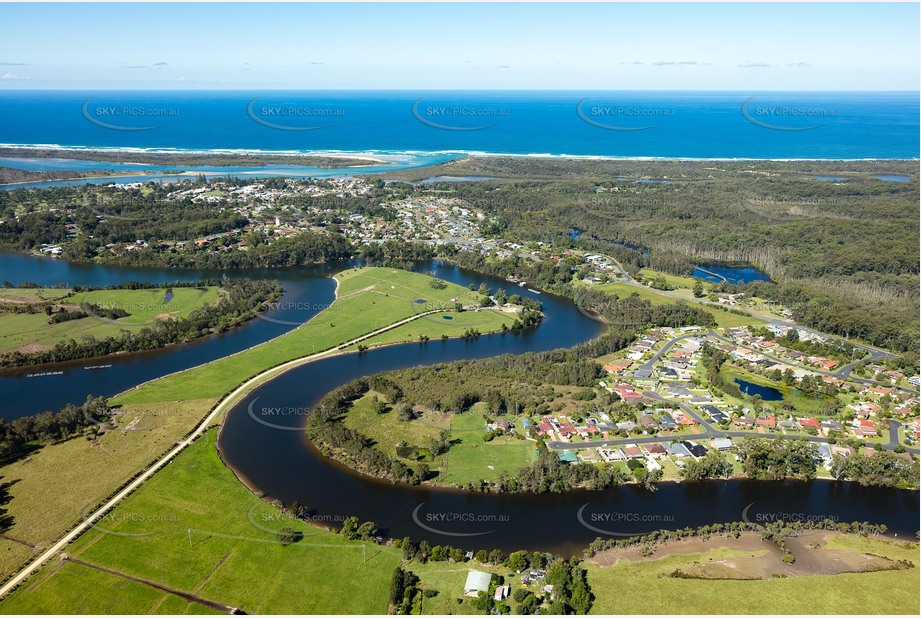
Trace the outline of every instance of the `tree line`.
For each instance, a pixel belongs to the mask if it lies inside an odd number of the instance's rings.
[[[100,338],[85,336],[79,341],[72,339],[59,342],[51,349],[32,352],[11,351],[0,355],[0,367],[14,367],[50,363],[101,356],[119,352],[135,352],[160,348],[168,345],[185,342],[216,332],[223,332],[253,317],[263,304],[280,298],[282,290],[277,282],[261,280],[227,280],[223,281],[223,293],[217,303],[194,310],[186,317],[158,321],[137,331],[122,330],[116,335]],[[88,304],[82,308],[82,314],[92,310]]]
[[[112,415],[112,409],[105,398],[89,396],[82,406],[67,404],[57,411],[48,411],[7,421],[0,418],[0,463],[9,463],[44,445],[63,441],[82,434],[88,428],[92,429],[94,434],[108,424]]]

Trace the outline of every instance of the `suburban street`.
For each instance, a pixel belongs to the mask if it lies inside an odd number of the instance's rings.
[[[715,438],[774,437],[785,439],[802,439],[814,443],[827,443],[828,439],[820,436],[809,436],[778,434],[759,434],[751,432],[726,430],[715,428],[690,406],[680,401],[666,398],[654,391],[648,390],[643,392],[644,397],[676,407],[696,421],[704,431],[694,434],[672,435],[668,436],[648,435],[573,443],[556,440],[546,443],[551,450],[576,450],[580,449],[671,442],[675,440],[711,440]],[[650,370],[676,345],[683,341],[700,335],[688,334],[669,340],[648,360],[637,366],[641,369]],[[810,367],[805,367],[784,359],[759,351],[762,356],[780,364],[802,368],[820,374],[835,377],[846,377],[855,363],[846,366],[836,371],[825,371]],[[891,450],[899,444],[898,433],[901,423],[890,419],[889,438],[885,444],[876,444],[869,442],[862,442],[866,446]],[[707,335],[727,344],[735,345],[735,343],[721,336],[712,329],[708,329]],[[867,348],[871,358],[881,358],[872,348]],[[876,384],[871,380],[849,378],[850,380],[870,384]],[[906,451],[917,455],[920,449],[906,447]]]
[[[876,385],[875,381],[867,379],[849,376],[854,366],[864,361],[871,361],[878,360],[884,357],[872,349],[868,349],[868,356],[843,366],[837,370],[829,371],[813,367],[808,367],[795,363],[788,359],[782,359],[762,350],[758,350],[758,354],[777,363],[802,368],[821,375],[844,379],[863,384]],[[708,335],[727,344],[736,345],[735,343],[710,329]],[[901,391],[917,394],[918,391],[907,387],[897,386],[891,387]]]

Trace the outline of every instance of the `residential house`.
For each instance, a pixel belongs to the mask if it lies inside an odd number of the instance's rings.
[[[664,415],[659,418],[659,423],[664,429],[669,430],[677,428],[679,425],[670,415]]]
[[[837,456],[846,458],[854,454],[855,450],[851,447],[847,446],[834,445],[830,445],[832,453]]]
[[[676,398],[688,398],[693,396],[690,390],[684,387],[676,386],[670,386],[666,388],[668,396]]]
[[[644,446],[648,455],[652,457],[659,458],[667,455],[668,453],[667,449],[660,443],[655,443]]]
[[[862,437],[875,437],[877,434],[877,426],[875,422],[868,420],[859,420],[854,428],[855,435]]]
[[[821,426],[818,420],[814,418],[808,418],[804,419],[799,419],[799,423],[801,427],[805,429],[811,427],[815,429],[816,431],[820,430]]]
[[[644,457],[644,452],[640,447],[635,444],[631,444],[626,446],[622,449],[624,454],[627,459],[638,459]]]
[[[622,449],[612,449],[598,448],[597,451],[604,461],[608,462],[615,461],[622,461],[626,459]]]
[[[707,452],[707,448],[702,445],[695,443],[687,441],[682,441],[681,443],[690,453],[692,455],[697,458],[705,456]]]
[[[673,456],[679,459],[687,458],[691,456],[690,451],[685,447],[683,443],[676,443],[674,444],[669,444],[665,445],[666,450]]]
[[[629,359],[620,359],[604,365],[603,368],[609,373],[620,373],[624,371],[630,367],[633,363],[633,361]]]
[[[674,410],[671,414],[674,420],[680,425],[689,426],[697,424],[697,421],[683,412],[682,410]]]
[[[677,370],[669,367],[666,367],[660,370],[660,377],[664,379],[677,380],[679,379],[679,375]]]
[[[565,450],[557,452],[559,458],[561,462],[566,463],[578,463],[578,458],[576,454],[571,450]]]
[[[576,429],[573,423],[568,421],[559,423],[558,432],[564,437],[568,438],[576,434]]]

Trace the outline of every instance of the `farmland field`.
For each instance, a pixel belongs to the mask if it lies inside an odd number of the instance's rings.
[[[80,310],[82,302],[107,308],[122,308],[131,315],[117,319],[108,319],[91,313],[87,317],[50,324],[48,315],[43,312],[31,314],[23,313],[8,313],[0,315],[0,353],[16,350],[34,350],[51,348],[58,342],[90,336],[100,339],[116,335],[123,330],[138,331],[153,324],[156,320],[186,317],[194,310],[214,304],[219,299],[219,288],[213,286],[204,288],[176,288],[172,290],[170,298],[166,300],[166,290],[162,288],[135,290],[98,290],[73,294],[66,290],[3,289],[0,293],[0,302],[46,302],[52,300],[58,301],[72,311]]]

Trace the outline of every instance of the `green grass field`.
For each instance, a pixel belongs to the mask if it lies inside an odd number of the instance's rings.
[[[134,430],[125,432],[120,429],[109,432],[96,443],[80,438],[42,448],[25,459],[0,467],[0,475],[10,486],[11,501],[6,506],[14,522],[7,535],[32,545],[46,544],[77,523],[84,509],[96,504],[194,428],[220,398],[250,376],[286,360],[307,355],[415,314],[417,297],[432,302],[446,302],[455,297],[472,300],[478,295],[456,285],[438,291],[430,287],[428,276],[387,269],[366,269],[340,273],[339,297],[371,287],[376,288],[341,299],[301,328],[246,352],[152,382],[114,398],[111,403],[121,405],[124,413],[118,424],[122,428],[139,416],[141,420]],[[0,538],[0,577],[11,573],[37,551],[24,544]],[[461,320],[447,332],[457,336],[466,328]],[[407,330],[425,318],[406,325]]]
[[[655,305],[676,304],[682,300],[667,296],[650,287],[641,287],[619,282],[604,283],[593,287],[609,295],[615,295],[621,299],[630,297],[635,292],[642,300],[646,300]],[[760,319],[746,315],[737,315],[724,310],[695,303],[693,306],[699,307],[712,314],[716,320],[718,327],[723,328],[762,323]],[[688,299],[693,297],[688,293]]]
[[[137,404],[124,407],[117,421],[117,428],[93,442],[80,438],[45,447],[23,459],[5,465],[0,470],[4,482],[14,482],[9,489],[11,500],[4,507],[13,519],[13,526],[5,532],[11,537],[33,545],[46,545],[80,520],[85,509],[91,508],[166,450],[193,427],[215,403],[216,398],[172,403],[166,406]],[[9,575],[34,552],[24,544],[4,541],[0,548],[0,577]],[[131,430],[123,430],[136,419],[140,419]]]
[[[371,438],[378,449],[390,456],[396,456],[397,443],[404,442],[411,446],[426,448],[431,440],[437,439],[441,431],[450,430],[451,447],[448,453],[436,457],[428,463],[431,469],[439,472],[436,483],[449,485],[475,483],[482,480],[495,481],[503,471],[512,476],[536,458],[534,442],[510,436],[499,436],[488,442],[482,441],[486,431],[484,418],[485,404],[477,402],[470,411],[460,414],[430,412],[412,421],[400,421],[393,410],[381,415],[372,410],[372,398],[379,395],[372,392],[357,400],[345,418],[345,425]]]
[[[118,401],[131,402],[173,401],[208,396],[220,396],[230,391],[247,378],[283,362],[319,352],[419,313],[421,307],[453,306],[452,299],[470,302],[480,297],[476,293],[448,282],[444,289],[434,289],[429,284],[431,277],[406,271],[380,268],[347,270],[335,276],[339,282],[338,299],[327,309],[300,327],[267,343],[198,368],[165,378],[120,397]],[[466,329],[460,319],[458,325],[445,327],[449,336],[458,336]]]
[[[424,317],[412,322],[380,334],[360,343],[369,347],[374,347],[408,341],[418,340],[420,336],[426,336],[432,341],[438,340],[444,335],[451,337],[461,336],[466,329],[474,329],[484,333],[500,331],[503,324],[510,328],[517,318],[515,314],[502,312],[498,310],[488,309],[482,309],[477,312],[470,311],[446,314],[439,313]],[[358,344],[346,348],[349,350],[356,349]]]
[[[202,606],[137,582],[99,571],[76,563],[60,561],[52,564],[42,575],[49,578],[49,585],[41,586],[41,594],[15,592],[8,602],[0,603],[4,613],[31,614],[43,614],[50,613],[67,614],[83,613],[87,590],[112,591],[108,594],[97,594],[91,595],[95,600],[91,612],[99,614],[190,614],[201,613],[218,614]],[[6,609],[7,603],[16,609]],[[28,583],[23,591],[29,590]]]
[[[252,613],[386,613],[389,576],[402,559],[399,550],[349,540],[290,518],[278,518],[275,509],[254,496],[221,462],[214,445],[216,433],[213,429],[175,459],[170,465],[117,507],[109,516],[68,548],[68,556],[118,573],[153,582]],[[100,575],[87,568],[53,563],[0,603],[1,613],[70,613],[79,608],[80,613],[145,613],[155,608],[157,613],[185,612],[187,603],[180,598],[115,575]],[[271,531],[289,527],[304,534],[304,539],[284,547]],[[87,595],[87,584],[99,583],[98,593]],[[112,583],[124,584],[112,592]]]
[[[690,294],[698,280],[703,286],[705,291],[709,291],[712,287],[711,283],[689,276],[684,276],[674,275],[650,269],[642,269],[638,272],[642,277],[649,281],[660,278],[664,280],[675,289],[676,292],[686,291]]]
[[[395,456],[396,445],[403,441],[414,446],[422,446],[433,440],[438,438],[440,431],[450,428],[450,415],[429,414],[422,418],[411,421],[400,421],[393,409],[383,414],[376,413],[372,408],[372,400],[375,396],[383,397],[374,392],[370,392],[354,402],[344,421],[345,426],[360,432],[374,440],[378,449],[391,456]]]
[[[172,288],[172,296],[166,301],[165,289],[123,290],[98,290],[76,294],[71,298],[77,303],[90,303],[104,307],[122,308],[132,315],[118,320],[119,324],[145,324],[157,319],[186,317],[194,310],[200,307],[212,304],[218,300],[219,288],[214,285],[200,288],[180,287]]]
[[[659,293],[655,290],[651,288],[635,286],[624,283],[616,282],[594,285],[593,288],[610,295],[615,295],[622,299],[627,298],[634,294],[638,295],[641,299],[649,301],[652,305],[658,305],[671,304],[677,302],[676,299],[670,298]]]
[[[503,471],[514,477],[518,470],[527,466],[536,458],[535,450],[536,446],[535,442],[508,436],[499,436],[488,442],[483,442],[483,436],[486,432],[484,418],[485,404],[479,402],[469,411],[463,414],[453,416],[451,420],[451,439],[456,442],[445,456],[443,467],[443,474],[439,476],[438,483],[463,484],[480,480],[495,481]]]
[[[48,317],[44,313],[32,314],[20,314],[12,313],[0,314],[0,353],[17,350],[47,349],[62,341],[90,336],[100,339],[116,335],[122,330],[137,331],[149,326],[159,319],[186,317],[195,309],[214,304],[219,296],[219,289],[215,287],[200,288],[174,288],[174,295],[168,302],[164,302],[165,289],[129,290],[100,290],[75,294],[63,301],[75,311],[81,303],[90,303],[109,308],[122,308],[132,315],[116,320],[111,320],[93,316],[52,324],[48,324]],[[42,295],[51,298],[62,298],[68,290],[41,290]],[[9,292],[30,292],[37,297],[38,290],[3,290],[0,297]],[[16,294],[20,297],[29,297],[24,294]]]
[[[917,544],[907,549],[901,544],[880,540],[840,537],[829,540],[829,547],[851,549],[891,558],[912,560],[917,566],[904,570],[782,578],[748,581],[685,579],[667,576],[676,569],[718,558],[725,558],[730,550],[724,548],[698,553],[673,555],[649,561],[625,562],[612,566],[587,565],[589,582],[596,597],[592,610],[593,614],[795,614],[917,614],[919,609]]]
[[[61,288],[0,288],[0,303],[37,303],[57,300],[67,296],[71,293],[71,289]]]

